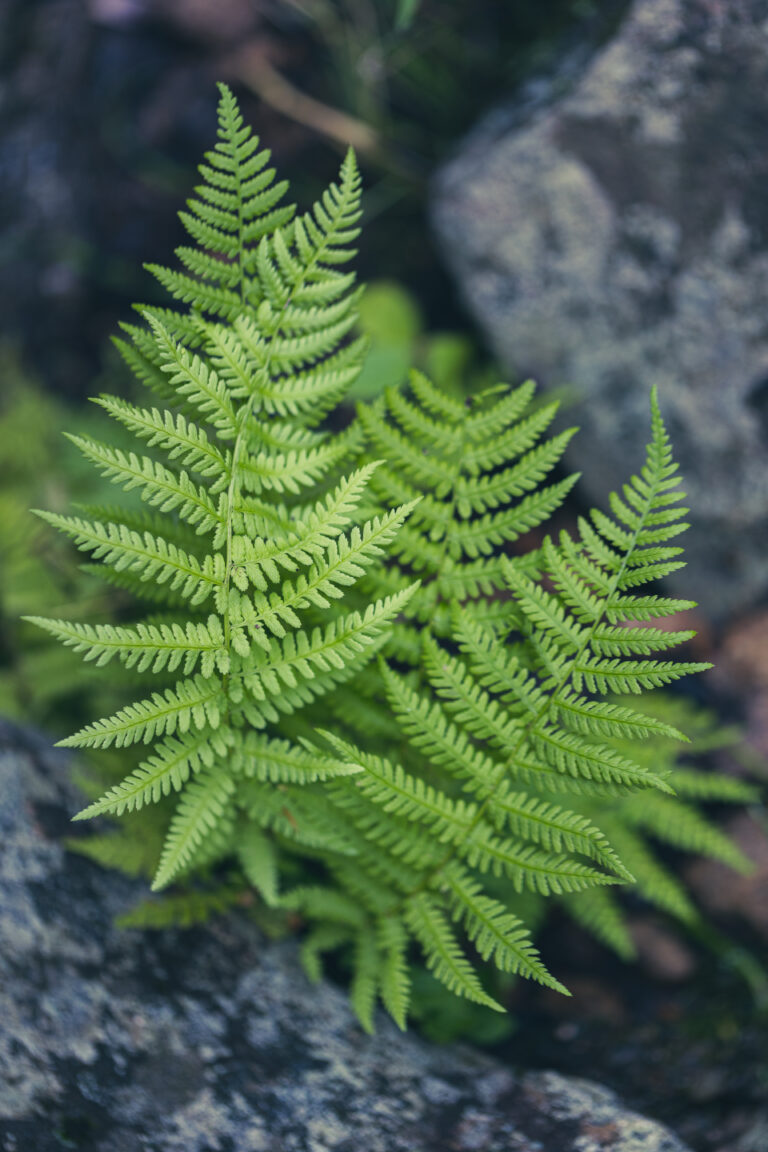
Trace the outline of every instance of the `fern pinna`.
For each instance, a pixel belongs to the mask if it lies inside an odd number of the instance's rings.
[[[509,545],[553,515],[574,481],[551,477],[572,432],[548,436],[555,406],[531,407],[534,386],[493,389],[461,405],[416,373],[409,392],[391,390],[343,432],[329,432],[322,423],[356,380],[365,350],[355,331],[357,289],[346,265],[358,230],[360,186],[353,155],[311,213],[296,215],[225,86],[221,89],[218,142],[200,169],[202,181],[182,218],[192,243],[178,250],[180,269],[151,268],[176,304],[141,309],[143,323],[126,325],[117,346],[138,380],[158,398],[153,405],[103,395],[99,405],[134,439],[128,449],[73,435],[73,443],[113,483],[141,495],[139,504],[40,515],[74,539],[104,578],[152,605],[149,614],[109,625],[34,620],[91,662],[123,664],[142,697],[62,742],[77,748],[153,748],[80,814],[121,817],[123,832],[86,840],[80,850],[138,874],[151,867],[156,888],[199,875],[207,881],[129,916],[129,924],[192,921],[237,902],[250,884],[270,915],[301,920],[307,969],[316,975],[323,953],[342,947],[352,958],[355,1010],[369,1029],[378,996],[402,1027],[409,1008],[412,963],[420,953],[441,984],[477,1003],[498,1008],[477,961],[565,990],[539,957],[528,929],[542,899],[553,896],[606,941],[625,954],[629,943],[610,888],[635,877],[648,897],[683,915],[691,906],[645,844],[648,833],[741,864],[737,852],[681,797],[746,799],[748,790],[675,765],[667,746],[680,734],[657,710],[631,708],[622,697],[655,689],[705,665],[668,660],[665,651],[690,636],[651,625],[688,604],[640,590],[681,563],[672,539],[682,528],[676,472],[655,396],[647,460],[609,507],[524,555],[509,555]]]
[[[257,781],[269,810],[275,787],[331,777],[347,770],[334,758],[310,756],[299,744],[274,736],[281,720],[352,675],[372,655],[411,591],[372,601],[360,610],[337,611],[336,604],[392,540],[408,508],[361,520],[360,501],[373,468],[364,466],[339,474],[353,441],[316,428],[358,373],[361,342],[346,339],[355,322],[354,274],[342,271],[358,231],[360,180],[351,152],[343,163],[340,176],[310,213],[297,217],[290,208],[275,207],[283,193],[228,90],[221,88],[218,143],[201,169],[203,181],[182,220],[199,247],[178,250],[190,273],[153,269],[158,278],[189,310],[142,309],[146,327],[129,326],[130,344],[119,342],[126,359],[144,383],[175,403],[173,410],[144,407],[110,396],[98,402],[156,454],[126,452],[82,436],[70,437],[97,468],[127,490],[138,489],[147,511],[92,510],[86,515],[39,514],[102,564],[99,568],[141,596],[160,597],[171,613],[126,625],[88,625],[35,618],[37,623],[100,665],[116,658],[127,667],[172,678],[171,682],[62,742],[72,748],[108,748],[156,741],[155,749],[129,775],[80,815],[133,812],[172,792],[181,792],[154,880],[158,889],[224,844],[230,848],[243,802],[238,783],[249,778],[248,804],[252,806]],[[275,810],[273,822],[291,825]]]

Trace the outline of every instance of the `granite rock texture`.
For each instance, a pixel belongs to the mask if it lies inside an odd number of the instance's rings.
[[[548,386],[573,387],[579,399],[573,418],[583,429],[572,445],[570,463],[583,470],[587,494],[600,499],[639,465],[648,430],[648,390],[656,383],[688,486],[695,529],[686,537],[690,566],[678,580],[683,594],[697,596],[708,615],[723,618],[768,594],[768,44],[768,0],[635,0],[612,39],[591,56],[578,75],[533,89],[480,125],[436,178],[432,215],[442,246],[470,308],[501,362],[518,378],[530,374]]]
[[[235,918],[192,932],[118,933],[111,919],[138,895],[135,885],[63,850],[58,841],[77,802],[66,787],[67,762],[36,737],[0,721],[0,1148],[4,1152],[55,1152],[73,1148],[87,1152],[543,1152],[686,1152],[679,1140],[655,1122],[626,1111],[610,1090],[548,1072],[518,1075],[483,1056],[463,1049],[433,1049],[381,1019],[377,1036],[367,1038],[355,1023],[342,992],[328,985],[310,988],[297,965],[293,946],[268,945],[251,923]]]

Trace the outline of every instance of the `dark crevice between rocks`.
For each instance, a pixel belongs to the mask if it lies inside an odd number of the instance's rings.
[[[747,398],[747,405],[753,412],[759,424],[761,435],[768,449],[768,373],[756,381],[749,390]]]

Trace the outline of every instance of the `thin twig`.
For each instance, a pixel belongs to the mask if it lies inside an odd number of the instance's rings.
[[[349,114],[327,105],[299,90],[271,64],[261,46],[257,44],[248,44],[227,62],[229,71],[263,100],[282,114],[330,138],[345,147],[351,145],[356,151],[382,162],[383,154],[380,137],[374,128]]]

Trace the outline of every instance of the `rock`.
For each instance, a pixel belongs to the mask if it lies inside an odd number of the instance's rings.
[[[722,690],[727,691],[729,687],[738,689],[742,693],[751,691],[768,692],[768,611],[760,611],[751,614],[733,625],[724,636],[718,654],[717,666],[714,675]]]
[[[635,916],[630,920],[629,928],[637,953],[638,959],[648,973],[658,979],[667,982],[679,982],[689,980],[696,970],[696,960],[694,955],[679,936],[664,923],[651,916]]]
[[[139,19],[144,5],[137,0],[103,0],[90,6],[81,0],[63,0],[42,4],[5,0],[0,5],[0,42],[5,46],[0,71],[0,241],[4,257],[0,265],[0,294],[3,300],[0,334],[20,347],[28,364],[55,390],[71,396],[91,395],[102,343],[114,329],[115,315],[128,316],[131,301],[146,298],[148,281],[140,272],[142,260],[167,261],[182,235],[175,217],[204,144],[215,132],[215,90],[202,62],[188,50],[183,56],[169,35],[161,37]],[[152,177],[161,160],[168,165],[161,182]]]
[[[724,633],[717,648],[711,682],[722,695],[738,702],[739,711],[743,719],[743,735],[745,746],[754,750],[764,766],[768,760],[768,611],[758,610],[734,622]],[[756,771],[758,776],[762,774],[758,765]]]
[[[689,493],[694,528],[685,539],[690,567],[670,584],[701,601],[706,615],[720,617],[754,603],[768,588],[768,224],[766,126],[768,122],[768,3],[764,0],[636,0],[611,41],[592,55],[564,96],[557,84],[494,113],[469,138],[435,181],[433,215],[444,253],[474,314],[499,358],[516,378],[531,374],[546,386],[576,387],[581,434],[574,440],[569,463],[584,470],[583,482],[591,497],[602,500],[638,466],[648,434],[648,391],[656,383]]]
[[[245,917],[223,920],[205,929],[147,934],[116,931],[111,919],[136,898],[138,885],[63,851],[57,840],[78,803],[66,784],[66,760],[29,734],[0,723],[0,1013],[0,1149],[4,1152],[52,1152],[72,1146],[83,1152],[353,1152],[502,1152],[686,1152],[678,1139],[660,1125],[625,1110],[610,1090],[553,1073],[516,1074],[486,1057],[464,1049],[433,1049],[381,1019],[377,1036],[366,1038],[354,1021],[342,992],[327,984],[311,988],[297,965],[293,945],[269,945]]]

